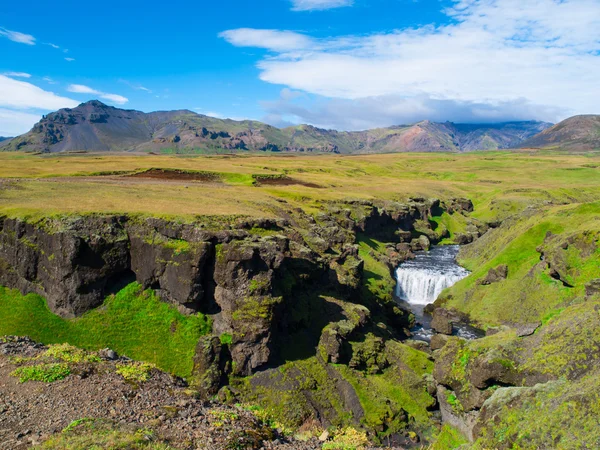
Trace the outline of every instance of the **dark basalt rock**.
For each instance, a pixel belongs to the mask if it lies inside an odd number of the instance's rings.
[[[585,288],[586,296],[589,297],[600,295],[600,278],[598,279],[594,279],[589,282],[585,285]]]
[[[488,273],[484,279],[480,281],[480,285],[489,285],[506,279],[508,275],[508,265],[503,264],[489,270]]]

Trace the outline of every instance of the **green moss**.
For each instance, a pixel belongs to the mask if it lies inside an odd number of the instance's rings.
[[[574,382],[558,381],[552,382],[530,388],[499,388],[485,404],[489,415],[492,410],[494,415],[484,425],[481,437],[477,440],[473,448],[479,450],[498,447],[520,449],[551,448],[569,449],[595,448],[600,440],[600,428],[597,423],[600,412],[600,375],[597,370]]]
[[[97,355],[78,348],[66,343],[62,344],[58,344],[50,345],[48,349],[43,356],[57,359],[69,363],[87,363],[100,362],[101,360]]]
[[[71,370],[68,364],[62,363],[58,364],[41,364],[19,367],[10,374],[13,376],[18,377],[20,382],[22,383],[30,381],[39,381],[47,383],[50,383],[64,379],[71,374]]]
[[[139,285],[134,283],[125,288],[117,294],[107,298],[103,306],[87,313],[80,318],[65,320],[50,312],[43,298],[32,294],[23,297],[18,291],[0,288],[0,335],[28,335],[33,339],[46,344],[67,343],[86,349],[95,350],[108,347],[131,358],[150,362],[162,369],[184,377],[190,376],[193,368],[193,357],[198,339],[211,331],[210,320],[201,314],[184,316],[173,307],[161,302],[152,291],[143,291]]]
[[[468,443],[468,440],[456,429],[451,426],[446,424],[442,428],[440,432],[432,443],[430,449],[431,450],[454,450],[459,448],[463,445]]]
[[[134,383],[141,383],[146,382],[149,378],[150,372],[153,367],[152,365],[147,363],[139,362],[131,361],[133,362],[122,363],[118,363],[116,372],[120,375],[127,381]]]
[[[229,333],[224,333],[220,335],[220,340],[221,344],[225,345],[229,345],[232,344],[233,340],[233,336]]]

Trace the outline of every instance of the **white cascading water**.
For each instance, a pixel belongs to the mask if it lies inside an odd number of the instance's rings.
[[[417,305],[426,305],[434,302],[441,292],[467,276],[469,272],[457,264],[455,259],[458,251],[458,246],[440,246],[432,249],[428,252],[419,253],[414,260],[407,261],[400,265],[396,271],[397,285],[397,296],[410,304]]]

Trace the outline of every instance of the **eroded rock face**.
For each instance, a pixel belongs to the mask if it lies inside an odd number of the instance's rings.
[[[356,232],[379,237],[389,243],[387,255],[382,255],[391,271],[401,259],[411,257],[410,244],[400,242],[413,232],[416,221],[426,222],[432,214],[439,214],[444,206],[437,200],[413,199],[407,204],[391,202],[376,204],[364,201],[325,204],[323,213],[314,218],[300,210],[278,210],[280,219],[251,219],[210,227],[200,224],[180,224],[156,218],[141,219],[124,216],[92,216],[45,220],[34,223],[0,217],[0,285],[17,288],[25,293],[35,292],[46,298],[52,312],[67,318],[78,316],[100,305],[106,297],[134,281],[157,292],[162,299],[176,306],[183,313],[201,312],[212,316],[214,335],[231,334],[231,342],[227,344],[233,374],[249,375],[273,361],[278,339],[302,329],[311,329],[316,348],[320,338],[330,361],[342,359],[348,362],[352,355],[343,355],[344,333],[337,333],[341,344],[337,349],[321,331],[329,324],[341,324],[344,318],[336,316],[336,307],[322,307],[323,300],[317,295],[312,306],[296,305],[298,292],[333,292],[355,305],[361,302],[361,286],[364,267],[356,243]],[[400,332],[409,326],[409,315],[401,311],[394,303],[357,308],[350,329],[360,328],[374,307],[389,318],[389,324]],[[355,358],[356,364],[378,370],[386,363],[372,359],[373,348],[364,348],[363,355]],[[429,239],[421,235],[423,243]]]

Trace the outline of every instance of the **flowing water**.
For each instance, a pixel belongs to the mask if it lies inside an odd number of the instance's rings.
[[[415,259],[404,262],[397,268],[396,273],[397,282],[396,295],[400,300],[407,303],[411,311],[415,314],[418,324],[412,331],[416,339],[429,341],[433,333],[430,324],[431,318],[423,313],[424,306],[434,302],[442,291],[469,275],[468,271],[457,264],[456,259],[460,246],[437,246],[426,252],[418,252]],[[466,326],[455,326],[455,334],[470,339],[478,337],[476,331]]]

